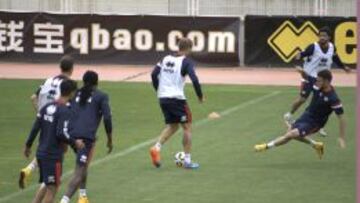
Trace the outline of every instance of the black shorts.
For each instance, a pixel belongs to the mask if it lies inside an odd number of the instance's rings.
[[[54,185],[59,186],[61,182],[62,168],[62,162],[61,160],[45,159],[41,158],[37,158],[37,162],[38,162],[40,176],[39,179],[39,183],[43,183],[46,185]]]
[[[164,99],[160,99],[160,106],[162,110],[166,124],[183,123],[191,123],[192,121],[192,115],[187,103],[186,100],[182,100],[169,98],[162,98]]]
[[[95,147],[95,141],[91,140],[83,139],[85,146],[84,148],[80,150],[76,150],[76,163],[81,166],[88,166],[90,163],[91,159],[92,159]],[[80,137],[79,139],[81,139]]]
[[[299,119],[298,118],[292,126],[292,129],[298,129],[299,132],[301,137],[306,137],[304,136],[310,135],[317,132],[321,127],[321,126],[317,124],[314,120],[310,118],[306,115],[302,115]]]

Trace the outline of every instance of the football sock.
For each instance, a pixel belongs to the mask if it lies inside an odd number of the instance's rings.
[[[65,196],[63,196],[60,202],[61,203],[69,203],[70,201],[69,197]]]
[[[309,138],[307,139],[309,140],[311,145],[314,146],[318,143],[314,140]]]
[[[185,153],[184,163],[185,162],[187,164],[191,163],[191,157],[190,153]]]
[[[79,189],[79,196],[82,197],[86,197],[87,196],[86,191],[86,189]]]
[[[162,146],[160,142],[157,142],[154,147],[159,151],[160,151]]]
[[[275,147],[275,141],[270,141],[267,145],[266,143],[267,148],[270,148],[268,149]]]
[[[26,168],[32,172],[36,169],[37,165],[37,162],[35,158]]]

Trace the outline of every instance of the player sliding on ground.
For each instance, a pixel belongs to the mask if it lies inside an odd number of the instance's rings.
[[[69,100],[74,96],[76,89],[76,81],[66,80],[61,83],[60,87],[61,95],[59,99],[46,105],[38,112],[37,117],[26,143],[24,155],[29,158],[31,151],[31,147],[39,131],[40,131],[40,136],[36,156],[39,167],[41,185],[34,198],[33,203],[53,203],[60,183],[60,179],[62,171],[62,166],[64,150],[65,149],[64,144],[68,143],[79,150],[84,147],[84,143],[80,139],[76,140],[71,136],[70,136],[68,131],[70,118],[72,117],[72,112],[66,105]]]
[[[78,188],[79,188],[79,196],[78,203],[88,203],[89,201],[86,192],[86,184],[88,172],[88,167],[92,158],[96,140],[96,133],[101,120],[103,118],[105,129],[107,136],[107,140],[108,154],[112,151],[113,147],[112,140],[112,121],[108,95],[97,89],[98,81],[98,74],[93,71],[87,71],[83,76],[83,86],[77,93],[76,97],[71,103],[72,110],[75,112],[75,116],[70,120],[70,134],[76,138],[84,141],[85,147],[80,150],[76,150],[76,165],[74,174],[69,183],[66,193],[61,199],[61,203],[68,203]]]
[[[73,72],[73,60],[70,56],[65,56],[61,58],[60,63],[61,74],[54,77],[48,78],[38,89],[31,97],[32,104],[36,112],[40,111],[41,108],[47,104],[56,101],[60,96],[60,85],[63,80],[70,78]],[[37,167],[37,162],[35,157],[29,165],[22,169],[20,173],[19,180],[19,187],[23,189],[27,185],[29,180],[32,173]]]
[[[339,127],[340,131],[339,142],[341,148],[345,148],[345,122],[343,117],[344,111],[341,103],[334,89],[331,84],[332,76],[331,72],[328,70],[323,70],[318,73],[317,80],[313,88],[313,96],[311,102],[305,111],[300,118],[295,121],[289,128],[285,134],[266,144],[255,145],[255,151],[259,152],[267,150],[277,146],[283,145],[293,139],[297,140],[310,145],[315,149],[318,154],[320,159],[322,158],[324,151],[324,144],[321,142],[317,142],[305,136],[307,136],[317,132],[320,128],[324,127],[327,122],[329,117],[334,110],[339,120]]]
[[[336,53],[336,49],[334,45],[330,41],[331,35],[329,27],[324,27],[319,30],[319,41],[309,45],[306,50],[298,54],[296,57],[297,60],[304,59],[303,68],[297,67],[297,71],[301,72],[302,80],[299,98],[297,98],[292,105],[290,112],[287,112],[284,116],[285,121],[291,124],[293,121],[292,116],[302,104],[306,102],[307,99],[312,91],[312,88],[316,81],[318,71],[325,70],[325,69],[330,70],[331,66],[333,62],[338,66],[348,72],[352,71],[350,68],[344,65]],[[320,129],[319,133],[325,137],[327,133],[323,129]]]
[[[193,61],[186,57],[191,53],[192,45],[192,41],[186,38],[183,38],[179,40],[178,46],[179,50],[175,55],[168,55],[161,60],[155,67],[151,75],[153,86],[157,92],[161,108],[165,119],[166,127],[161,133],[159,138],[155,145],[150,149],[150,153],[154,166],[159,167],[161,166],[161,162],[160,153],[162,145],[177,131],[180,124],[183,129],[183,146],[185,154],[184,168],[195,169],[199,167],[199,164],[191,161],[191,138],[192,128],[191,130],[192,117],[191,112],[188,106],[184,92],[185,80],[186,75],[189,75],[194,87],[199,100],[202,103],[204,99],[199,81],[195,73]]]

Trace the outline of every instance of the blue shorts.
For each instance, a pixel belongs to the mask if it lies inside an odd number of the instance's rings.
[[[314,86],[316,82],[316,78],[309,76],[306,77],[308,78],[303,78],[302,83],[301,81],[300,92],[300,96],[304,98],[308,98],[311,93],[313,90],[313,86]]]
[[[190,109],[187,104],[186,100],[173,99],[169,98],[162,98],[164,99],[160,99],[160,106],[162,110],[164,116],[165,124],[184,123],[191,123],[192,121],[192,115]]]
[[[306,116],[302,115],[299,119],[296,120],[294,124],[292,124],[292,129],[298,129],[301,137],[305,137],[306,136],[318,132],[321,127],[317,124],[311,119]]]
[[[43,183],[46,185],[54,185],[59,186],[61,182],[62,168],[62,162],[61,160],[57,160],[47,159],[37,158],[37,162],[38,162],[40,176],[39,179],[39,183]]]
[[[90,162],[92,158],[95,146],[95,141],[84,139],[83,140],[85,147],[84,148],[80,150],[76,150],[76,163],[81,166],[85,166],[89,165]],[[80,137],[79,139],[81,139]]]

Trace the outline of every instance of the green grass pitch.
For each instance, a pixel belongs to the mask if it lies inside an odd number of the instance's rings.
[[[268,141],[286,131],[281,117],[289,108],[299,91],[296,87],[233,86],[225,85],[203,85],[207,100],[203,106],[196,101],[194,91],[189,84],[186,89],[194,119],[193,142],[193,159],[201,164],[200,170],[192,171],[184,170],[176,167],[173,161],[173,154],[182,150],[180,132],[164,146],[162,151],[163,167],[159,169],[152,167],[148,153],[151,140],[156,137],[164,126],[161,112],[151,85],[143,83],[102,82],[99,87],[110,95],[114,121],[114,139],[115,149],[111,155],[106,154],[104,130],[102,125],[99,131],[95,158],[89,171],[88,190],[90,201],[94,203],[112,203],[116,202],[137,203],[175,203],[179,202],[214,203],[224,202],[229,203],[237,202],[246,203],[302,203],[306,202],[327,203],[348,203],[355,202],[355,148],[355,88],[336,88],[345,106],[347,125],[347,149],[341,150],[337,144],[338,124],[336,117],[332,116],[326,127],[329,137],[323,138],[314,134],[313,139],[324,141],[325,145],[325,155],[323,160],[319,160],[313,149],[303,144],[294,141],[285,146],[267,152],[255,154],[252,145]],[[35,116],[29,100],[31,94],[42,81],[36,80],[0,80],[0,133],[0,202],[29,203],[34,195],[38,177],[37,172],[33,177],[29,188],[21,192],[17,187],[18,170],[29,162],[22,156],[23,146]],[[65,155],[63,183],[58,194],[59,199],[68,183],[70,172],[74,166],[74,154],[70,151]],[[223,112],[223,118],[210,121],[205,118],[212,111]],[[36,144],[32,150],[35,155]],[[77,196],[71,202],[76,202]]]

